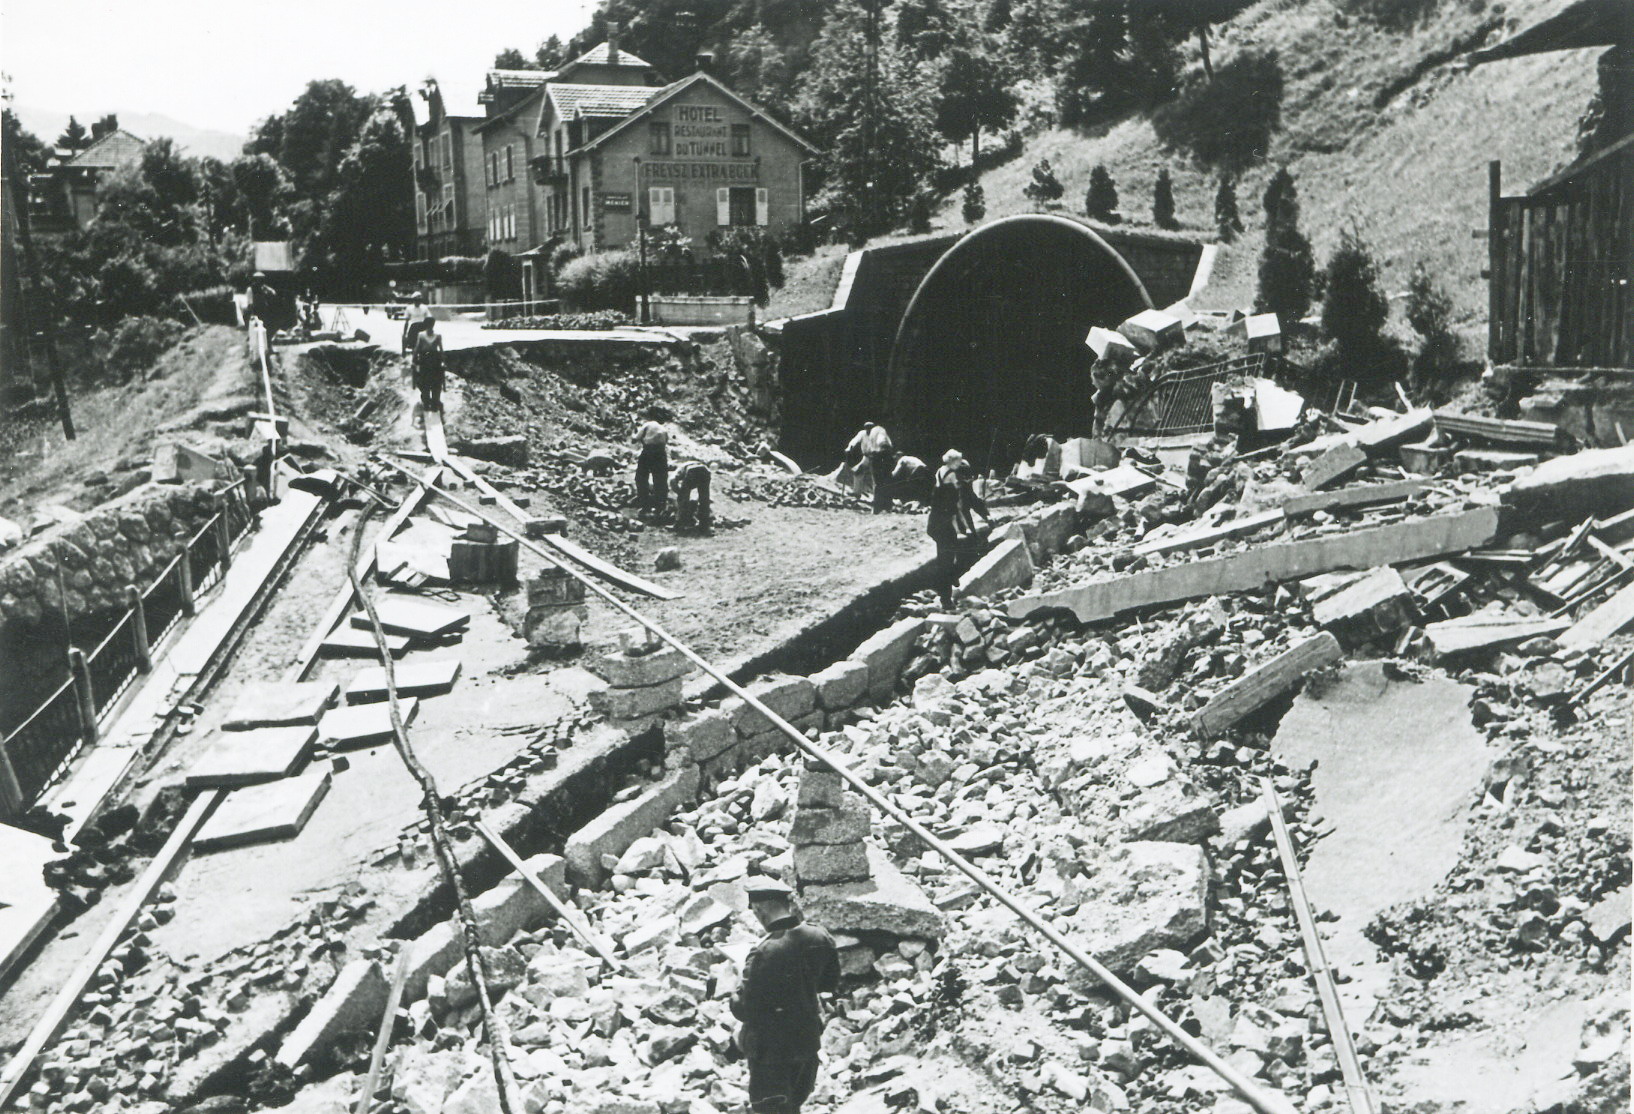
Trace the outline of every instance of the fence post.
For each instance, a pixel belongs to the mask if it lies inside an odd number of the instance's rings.
[[[191,563],[191,550],[185,542],[180,553],[178,564],[181,609],[184,614],[191,617],[196,614],[195,591]]]
[[[220,563],[224,574],[231,564],[230,545],[230,533],[227,518],[225,497],[217,497],[218,510],[214,522],[214,527],[219,553]]]
[[[82,738],[86,745],[95,744],[98,736],[96,709],[90,674],[84,652],[75,646],[68,651],[79,715]]]
[[[4,739],[0,739],[0,818],[10,818],[18,816],[23,812],[26,806],[21,787],[10,759],[9,750]]]
[[[139,668],[143,672],[150,672],[152,664],[150,640],[145,615],[145,605],[141,591],[133,585],[127,588],[127,597],[131,605],[133,629]]]

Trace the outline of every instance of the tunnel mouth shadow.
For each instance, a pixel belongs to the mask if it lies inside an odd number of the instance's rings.
[[[917,286],[898,327],[888,372],[886,410],[898,422],[898,445],[933,460],[949,447],[958,447],[981,468],[1013,463],[1029,435],[1046,432],[1059,437],[1089,435],[1094,417],[1089,369],[1094,357],[1084,340],[1092,324],[1110,327],[1153,304],[1146,288],[1129,263],[1088,225],[1060,214],[1030,214],[1001,218],[971,232],[941,256]]]

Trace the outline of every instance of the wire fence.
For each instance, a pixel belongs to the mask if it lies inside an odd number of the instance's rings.
[[[220,582],[231,561],[232,549],[253,526],[254,518],[240,480],[218,493],[219,510],[184,543],[182,550],[135,598],[97,645],[86,653],[71,648],[69,676],[39,707],[0,741],[0,818],[15,816],[32,806],[64,773],[85,747],[95,743],[101,725],[112,715],[121,698],[151,666],[154,647],[163,642],[193,610],[195,597]]]

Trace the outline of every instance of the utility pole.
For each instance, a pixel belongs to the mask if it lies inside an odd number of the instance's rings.
[[[646,325],[650,323],[649,290],[646,261],[645,235],[649,218],[644,200],[645,191],[642,187],[641,170],[642,161],[640,156],[633,156],[635,167],[635,197],[633,201],[638,242],[639,324]]]
[[[22,324],[22,345],[25,351],[37,333],[42,342],[47,370],[51,379],[56,403],[66,439],[72,441],[76,435],[54,339],[55,321],[49,307],[41,308],[46,296],[41,283],[28,220],[26,189],[19,187],[19,168],[16,161],[15,143],[5,142],[0,145],[0,175],[3,179],[5,208],[9,211],[22,251],[23,269],[27,276],[26,292],[19,283]]]

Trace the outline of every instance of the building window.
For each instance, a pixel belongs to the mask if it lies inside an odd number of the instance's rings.
[[[590,190],[589,186],[583,186],[581,194],[580,223],[582,228],[588,228],[590,225]]]
[[[752,187],[731,187],[729,201],[729,224],[733,226],[752,226],[756,224],[756,189]]]
[[[731,155],[735,157],[746,157],[750,155],[750,126],[746,124],[732,124],[731,129]]]
[[[423,164],[423,156],[421,144],[418,140],[411,143],[414,168],[419,169]]]
[[[451,131],[442,133],[442,163],[445,169],[451,169],[453,162],[453,140]]]
[[[671,128],[668,122],[654,121],[649,124],[650,140],[650,154],[660,156],[667,156],[671,154]]]
[[[507,145],[505,149],[505,180],[510,181],[514,180],[513,145]]]
[[[426,199],[424,194],[416,189],[415,194],[417,231],[422,235],[426,233],[427,227]]]
[[[455,227],[455,207],[454,186],[451,182],[443,186],[443,199],[441,210],[444,226],[451,228]]]

